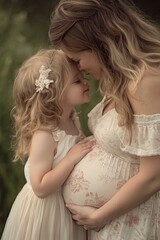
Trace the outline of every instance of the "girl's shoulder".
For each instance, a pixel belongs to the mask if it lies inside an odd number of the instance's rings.
[[[38,130],[36,131],[35,131],[32,137],[31,146],[30,152],[41,152],[48,151],[48,149],[53,149],[54,152],[54,148],[55,150],[57,144],[53,138],[52,133],[48,131],[42,130]]]
[[[44,130],[38,130],[34,132],[32,139],[43,141],[45,141],[51,139],[52,139],[52,133],[48,131]]]

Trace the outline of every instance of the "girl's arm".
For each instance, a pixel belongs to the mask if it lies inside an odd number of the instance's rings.
[[[31,182],[33,190],[38,197],[43,198],[54,192],[60,188],[66,179],[69,175],[73,168],[91,149],[94,144],[90,141],[84,140],[79,143],[74,145],[64,158],[52,169],[53,162],[57,144],[54,140],[52,135],[50,133],[43,131],[37,131],[33,136],[31,145],[30,156],[30,174]]]
[[[160,190],[160,156],[154,156],[150,157],[140,157],[140,166],[139,173],[133,177],[125,184],[121,188],[108,202],[98,209],[90,207],[84,207],[73,205],[67,205],[73,214],[73,218],[81,225],[86,225],[87,229],[94,229],[98,230],[102,228],[106,224],[112,220],[131,210],[147,200],[155,193]],[[160,78],[158,77],[156,78],[147,78],[143,79],[133,97],[131,96],[132,90],[130,93],[130,99],[133,109],[136,114],[144,114],[148,115],[153,114],[160,113]],[[130,91],[132,88],[130,85]]]

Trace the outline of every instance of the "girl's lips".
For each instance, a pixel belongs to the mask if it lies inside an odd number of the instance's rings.
[[[88,87],[85,91],[84,89],[84,93],[87,92],[89,92],[89,88]]]

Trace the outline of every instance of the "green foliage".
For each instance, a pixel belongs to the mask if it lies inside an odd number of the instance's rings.
[[[1,207],[0,212],[0,236],[2,231],[11,206],[18,192],[21,188],[24,183],[23,168],[22,163],[13,163],[13,151],[11,148],[11,141],[13,133],[12,126],[12,120],[10,114],[13,106],[12,99],[12,87],[16,71],[24,60],[30,56],[38,50],[38,49],[48,47],[49,42],[47,34],[46,25],[48,28],[49,22],[49,16],[45,16],[48,21],[47,23],[42,25],[35,21],[31,26],[29,20],[28,12],[22,9],[19,11],[17,5],[8,7],[4,4],[0,9],[0,27],[1,31],[0,38],[1,45],[0,52],[0,64],[1,68],[0,75],[0,107],[1,111],[0,118],[0,180],[1,187],[0,198],[0,203]]]
[[[88,78],[90,85],[90,93],[91,101],[88,103],[84,105],[77,107],[77,108],[79,115],[82,128],[86,136],[92,135],[91,134],[90,130],[89,132],[87,121],[88,121],[88,114],[95,105],[99,102],[100,102],[101,98],[101,97],[98,90],[98,81],[93,80],[95,79],[89,78]]]

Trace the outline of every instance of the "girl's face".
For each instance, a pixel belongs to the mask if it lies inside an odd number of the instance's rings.
[[[99,80],[101,77],[102,69],[99,61],[98,58],[94,52],[90,51],[83,51],[75,53],[73,53],[65,51],[65,52],[69,58],[76,62],[77,66],[78,67],[80,71],[84,71],[86,74],[90,74],[92,76],[96,79]]]
[[[64,104],[67,108],[68,106],[72,108],[78,105],[84,104],[89,102],[90,101],[89,88],[89,84],[87,80],[83,78],[82,73],[80,72],[75,64],[73,64],[68,86],[67,85],[66,93],[64,99]]]

